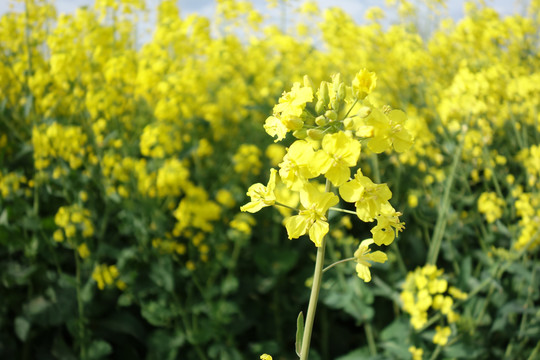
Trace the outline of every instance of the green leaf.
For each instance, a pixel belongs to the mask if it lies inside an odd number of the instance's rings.
[[[296,350],[296,354],[300,357],[301,357],[301,353],[302,343],[304,332],[304,319],[303,312],[300,312],[297,319],[297,324],[296,339],[295,346]]]
[[[46,310],[50,308],[51,304],[49,301],[42,296],[37,296],[39,297],[34,298],[27,303],[24,307],[25,311],[28,315],[33,316],[43,313]]]
[[[151,325],[158,326],[166,326],[170,321],[173,315],[167,304],[164,303],[163,299],[160,299],[160,301],[153,301],[146,303],[141,304],[141,314]]]
[[[94,340],[90,345],[88,349],[88,358],[90,359],[94,359],[96,360],[101,359],[112,353],[112,347],[110,344],[103,340]]]
[[[402,339],[407,337],[410,330],[410,326],[403,318],[399,318],[395,320],[382,331],[380,336],[383,341],[388,341],[396,339]]]
[[[29,331],[31,326],[30,322],[25,318],[21,316],[17,316],[19,317],[16,317],[14,322],[15,332],[18,338],[23,342],[25,342],[28,336]]]
[[[134,316],[129,312],[119,310],[121,311],[116,311],[112,314],[106,317],[106,318],[95,323],[96,327],[100,327],[105,330],[112,331],[115,333],[121,333],[128,334],[132,336],[142,342],[146,339],[146,331],[142,323],[140,318]]]
[[[172,293],[174,290],[173,266],[170,258],[166,257],[162,257],[159,261],[154,263],[151,268],[150,275],[150,279],[157,285],[163,288],[168,292]]]
[[[221,288],[223,295],[226,295],[235,292],[238,288],[239,283],[238,279],[234,276],[227,276],[224,280],[221,286]]]
[[[369,355],[369,351],[365,348],[359,348],[345,355],[341,356],[335,360],[351,360],[366,359]]]

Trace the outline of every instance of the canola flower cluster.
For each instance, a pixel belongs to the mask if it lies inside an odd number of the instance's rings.
[[[403,289],[400,295],[403,308],[411,317],[410,321],[412,326],[418,330],[425,326],[428,321],[428,316],[432,316],[435,312],[439,312],[445,317],[447,324],[454,324],[459,318],[459,314],[454,311],[453,307],[456,300],[463,300],[467,298],[467,295],[457,288],[448,285],[448,281],[443,278],[444,269],[439,269],[434,265],[426,265],[408,274],[403,285]],[[436,325],[435,334],[432,340],[435,344],[443,346],[447,344],[448,340],[452,333],[450,326]],[[409,351],[414,355],[419,352],[415,348]]]
[[[273,115],[267,118],[264,127],[268,134],[282,141],[290,131],[296,139],[289,147],[278,166],[280,171],[271,168],[269,181],[266,186],[260,183],[252,185],[246,194],[252,199],[240,209],[252,213],[271,205],[292,207],[279,202],[275,194],[277,175],[288,191],[297,193],[302,208],[296,210],[298,214],[285,217],[283,223],[291,240],[307,234],[316,247],[320,247],[329,229],[327,212],[340,202],[340,197],[328,189],[333,185],[343,201],[355,204],[357,217],[364,222],[378,221],[371,231],[373,238],[363,241],[355,254],[358,276],[367,282],[371,280],[369,268],[372,262],[386,262],[387,256],[380,251],[371,252],[370,245],[390,245],[405,225],[399,221],[400,213],[393,208],[389,201],[392,195],[386,184],[376,184],[359,169],[351,180],[351,169],[356,167],[360,158],[362,145],[366,147],[368,152],[381,153],[392,148],[401,153],[412,146],[413,141],[405,126],[406,116],[402,111],[389,109],[388,105],[381,110],[370,103],[367,97],[376,87],[377,75],[363,68],[354,78],[350,84],[346,84],[339,73],[333,76],[331,82],[322,81],[316,88],[309,77],[305,75],[303,84],[296,82],[290,91],[283,94],[273,109]],[[326,189],[316,180],[322,176],[326,182]]]

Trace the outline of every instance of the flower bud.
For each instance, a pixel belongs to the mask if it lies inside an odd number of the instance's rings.
[[[323,126],[327,124],[328,122],[328,120],[326,116],[320,115],[315,119],[315,123],[319,126]]]
[[[340,102],[344,100],[346,96],[346,88],[345,83],[341,83],[339,86],[337,94],[337,98]]]
[[[332,110],[329,110],[325,112],[325,117],[326,117],[332,121],[336,121],[338,115],[336,111]]]
[[[293,135],[294,137],[301,140],[306,138],[308,136],[306,130],[304,129],[294,130]]]
[[[320,101],[321,99],[323,103],[326,107],[329,104],[330,100],[328,87],[327,83],[323,81],[320,85],[318,97]]]
[[[303,79],[304,85],[304,87],[309,87],[315,92],[316,90],[312,81],[308,75],[304,75]]]
[[[360,108],[357,114],[360,118],[365,118],[371,114],[372,110],[371,108],[367,106],[364,106]]]
[[[344,128],[347,130],[352,130],[354,127],[354,120],[351,118],[347,118],[343,120]]]
[[[303,120],[301,118],[294,116],[286,116],[281,119],[281,120],[286,127],[291,130],[298,130],[302,128],[304,124]]]
[[[323,138],[324,136],[324,132],[318,129],[310,129],[308,130],[307,131],[307,136],[314,140],[319,140]]]
[[[325,110],[326,106],[323,101],[322,99],[319,99],[316,104],[315,109],[316,113],[319,115],[323,114]]]

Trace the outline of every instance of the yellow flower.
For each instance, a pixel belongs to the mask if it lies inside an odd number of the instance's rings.
[[[281,120],[274,116],[269,116],[266,120],[264,126],[265,131],[271,136],[276,138],[274,141],[276,142],[281,140],[284,139],[288,131],[288,129],[281,121]]]
[[[260,183],[253,184],[248,190],[247,195],[251,197],[251,201],[245,205],[240,208],[241,211],[245,211],[253,213],[257,212],[264,207],[274,205],[276,198],[274,192],[276,182],[276,178],[277,170],[272,168],[270,171],[270,178],[267,187]]]
[[[436,344],[443,346],[447,344],[449,336],[451,335],[451,330],[450,328],[446,326],[447,327],[436,326],[436,333],[433,338],[433,343]]]
[[[90,252],[86,243],[83,243],[77,247],[77,249],[79,256],[83,259],[85,259],[90,256]]]
[[[371,274],[369,268],[371,265],[370,261],[382,263],[386,262],[387,258],[387,255],[381,251],[376,251],[372,253],[369,248],[370,245],[374,243],[373,239],[367,239],[362,241],[358,248],[354,254],[355,261],[357,262],[356,269],[359,278],[368,283],[371,279]]]
[[[64,239],[63,231],[61,229],[57,229],[53,234],[53,239],[57,242],[62,242]]]
[[[374,132],[367,145],[374,153],[381,153],[389,148],[393,145],[395,150],[398,152],[403,152],[411,147],[413,143],[412,137],[404,126],[407,118],[404,112],[400,110],[391,110],[386,114],[376,108],[371,113],[366,119],[366,125],[373,127]]]
[[[376,216],[377,224],[371,231],[374,240],[377,245],[390,245],[396,237],[398,232],[404,230],[404,223],[399,221],[399,217],[401,213],[395,211],[389,203],[382,206],[380,215]]]
[[[318,174],[311,170],[312,164],[315,154],[312,145],[306,141],[302,140],[297,140],[288,149],[288,151],[279,165],[280,168],[279,173],[282,180],[289,189],[296,191],[300,190],[303,187],[306,180],[314,177]]]
[[[306,183],[305,187],[300,192],[300,201],[304,209],[299,212],[299,215],[292,216],[285,219],[284,223],[288,233],[289,239],[297,238],[305,234],[309,231],[309,237],[314,242],[317,247],[321,246],[322,240],[329,230],[329,225],[327,221],[326,214],[329,208],[335,205],[339,202],[339,198],[332,193],[319,191],[314,184]]]
[[[353,94],[359,99],[363,99],[375,89],[376,85],[377,77],[374,72],[370,72],[364,68],[357,73],[352,83]]]
[[[321,173],[336,186],[340,186],[350,179],[350,167],[355,166],[360,155],[360,143],[356,140],[348,136],[343,131],[338,133],[326,135],[322,141],[322,150],[317,152],[313,164],[313,168],[316,173]]]
[[[293,84],[293,86],[290,92],[284,92],[277,105],[274,106],[273,111],[274,115],[279,117],[279,115],[287,115],[299,117],[305,107],[307,102],[313,101],[313,89],[310,87],[301,87],[301,84],[297,82]]]
[[[271,358],[273,357],[267,354],[264,354],[260,356],[260,359],[263,360],[274,360]]]
[[[361,169],[358,169],[354,179],[344,184],[339,188],[339,192],[344,201],[351,202],[355,202],[356,210],[358,216],[362,221],[369,222],[373,221],[374,218],[380,214],[382,206],[389,205],[388,199],[393,195],[386,184],[374,184],[372,180],[362,174]]]
[[[504,200],[497,197],[496,193],[492,192],[485,192],[480,195],[478,202],[478,211],[484,215],[488,223],[492,223],[501,218],[503,213],[503,208],[506,204]]]
[[[413,346],[412,346],[408,349],[412,356],[412,360],[422,360],[423,353],[423,349],[421,348],[417,348]]]
[[[228,208],[229,208],[233,207],[236,203],[236,202],[231,192],[225,189],[221,189],[217,191],[216,196],[216,200],[222,205]]]

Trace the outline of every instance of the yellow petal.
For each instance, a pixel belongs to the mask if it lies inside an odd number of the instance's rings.
[[[317,220],[311,227],[309,231],[309,235],[310,239],[314,242],[317,247],[321,247],[323,237],[328,233],[329,229],[329,225],[328,223],[323,221]]]
[[[343,200],[350,202],[355,202],[359,200],[362,196],[365,188],[355,179],[342,185],[341,185],[339,189],[339,193]]]
[[[371,278],[371,274],[369,268],[366,266],[362,264],[358,263],[356,266],[357,276],[366,282],[370,282]]]
[[[350,169],[346,166],[340,165],[336,165],[331,167],[330,168],[325,174],[325,177],[329,180],[331,181],[334,186],[339,186],[343,185],[346,181],[348,181],[350,177]]]
[[[284,223],[287,230],[289,239],[297,238],[303,235],[307,232],[308,225],[308,221],[305,216],[296,215],[285,219]]]
[[[376,251],[368,255],[369,259],[369,260],[380,263],[383,263],[387,261],[387,256],[384,252],[380,251]]]

